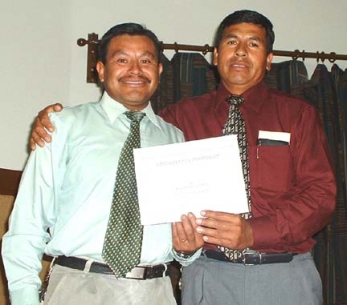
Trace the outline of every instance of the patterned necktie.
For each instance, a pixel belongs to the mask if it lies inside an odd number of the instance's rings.
[[[233,134],[237,134],[240,156],[242,167],[249,210],[251,211],[250,184],[249,173],[249,166],[247,146],[246,130],[245,123],[242,117],[239,107],[244,100],[241,96],[236,96],[232,95],[227,99],[230,104],[228,121],[227,120],[223,129],[223,135]],[[246,250],[233,250],[222,246],[218,246],[221,251],[231,260],[235,260],[241,257]],[[240,215],[246,219],[252,218],[251,212],[242,214]]]
[[[120,155],[111,210],[103,248],[102,256],[106,262],[114,272],[117,277],[122,277],[140,262],[143,231],[140,218],[135,171],[133,149],[140,147],[140,122],[145,115],[145,113],[134,111],[128,111],[124,113],[131,121],[130,132],[125,142]]]

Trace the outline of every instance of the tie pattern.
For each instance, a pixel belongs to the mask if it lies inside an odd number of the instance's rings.
[[[140,122],[146,113],[135,111],[128,111],[124,113],[131,121],[130,128],[130,132],[125,142],[120,155],[116,178],[112,204],[103,248],[102,257],[114,272],[117,277],[122,277],[140,262],[143,230],[140,220],[137,189],[134,164],[133,149],[140,147]]]
[[[233,134],[237,134],[240,156],[242,167],[248,203],[249,211],[251,211],[250,184],[249,171],[248,148],[247,140],[246,135],[246,129],[245,122],[242,117],[239,107],[243,102],[245,100],[240,96],[231,95],[227,100],[230,104],[229,111],[229,116],[227,120],[223,129],[223,135]],[[242,257],[244,252],[248,249],[240,250],[235,250],[227,248],[222,246],[218,246],[221,251],[231,260],[236,260]],[[252,218],[251,212],[242,214],[240,215],[246,219]]]

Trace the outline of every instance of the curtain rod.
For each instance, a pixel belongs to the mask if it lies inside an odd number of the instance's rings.
[[[300,59],[304,60],[308,58],[313,58],[324,63],[325,60],[327,60],[333,64],[336,60],[347,60],[347,55],[337,54],[334,52],[327,53],[323,52],[309,52],[296,50],[292,51],[274,50],[273,51],[274,56],[291,57],[293,60]],[[97,58],[98,34],[92,33],[88,35],[88,40],[81,38],[77,40],[77,44],[82,47],[83,46],[88,45],[87,80],[88,83],[93,83],[97,82],[96,72],[95,69]],[[184,51],[188,51],[201,52],[204,56],[209,52],[213,52],[214,47],[207,44],[203,46],[181,44],[175,43],[171,44],[160,42],[162,50],[174,50],[175,52]]]
[[[297,59],[302,58],[303,60],[307,58],[314,58],[323,62],[327,60],[332,63],[338,60],[347,60],[347,55],[336,54],[335,52],[326,53],[324,52],[309,52],[296,50],[292,51],[274,50],[273,51],[274,56],[292,57],[292,59]],[[161,43],[163,51],[167,49],[174,50],[176,52],[181,51],[196,51],[201,52],[205,55],[209,52],[213,52],[214,47],[210,46],[207,44],[203,46],[189,45],[181,44],[177,44],[176,42],[172,44]]]

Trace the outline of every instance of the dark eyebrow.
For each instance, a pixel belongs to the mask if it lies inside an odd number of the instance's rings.
[[[143,56],[148,56],[154,59],[156,59],[156,55],[151,52],[147,51],[145,51],[145,52],[140,55]]]
[[[261,42],[263,40],[258,36],[251,36],[247,39],[252,40],[253,40]]]
[[[121,50],[117,50],[115,51],[111,54],[110,55],[111,58],[117,56],[126,56],[130,55],[125,51]],[[153,53],[148,51],[144,51],[140,56],[140,57],[147,56],[153,59],[157,59],[157,57]]]
[[[236,38],[237,40],[238,36],[237,35],[232,33],[229,33],[222,37],[223,41],[225,39]],[[262,42],[262,39],[258,36],[249,36],[248,39],[249,40],[257,41],[258,42]]]
[[[112,56],[121,55],[127,55],[127,53],[121,50],[117,50],[115,51],[111,54]]]
[[[232,33],[229,33],[225,35],[221,38],[224,39],[237,38],[238,36],[237,35]]]

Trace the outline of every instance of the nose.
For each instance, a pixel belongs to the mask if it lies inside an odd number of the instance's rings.
[[[142,70],[140,65],[138,61],[132,61],[130,67],[129,66],[129,71],[131,74],[138,75],[142,73]]]
[[[245,57],[247,54],[246,47],[244,43],[240,42],[237,46],[235,54],[237,55],[235,56],[241,57]]]

